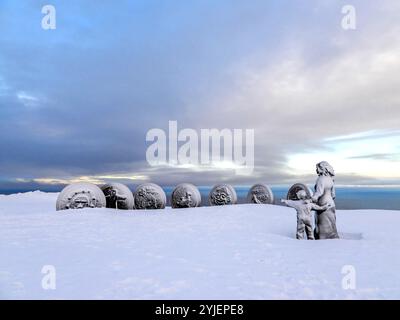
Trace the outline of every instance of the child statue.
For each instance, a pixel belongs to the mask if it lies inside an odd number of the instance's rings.
[[[328,209],[331,205],[329,204],[322,206],[320,206],[312,202],[312,200],[308,198],[306,192],[303,190],[301,190],[296,193],[298,200],[287,200],[283,199],[280,201],[284,203],[288,206],[294,208],[297,212],[297,229],[296,238],[301,240],[304,239],[304,234],[306,231],[307,239],[310,240],[314,240],[314,237],[312,223],[313,218],[312,214],[312,210],[324,210]]]

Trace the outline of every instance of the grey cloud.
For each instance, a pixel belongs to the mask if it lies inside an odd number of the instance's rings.
[[[340,28],[340,3],[312,1],[308,7],[302,3],[253,1],[234,6],[230,3],[198,2],[177,5],[137,3],[122,2],[117,9],[111,1],[100,6],[95,2],[58,2],[58,29],[52,33],[36,29],[40,3],[33,1],[30,5],[3,16],[0,40],[0,102],[1,126],[0,149],[4,151],[0,159],[0,176],[7,179],[26,178],[86,176],[126,172],[146,175],[153,181],[166,185],[189,180],[198,184],[212,184],[223,181],[239,184],[251,184],[254,180],[280,184],[303,179],[313,180],[314,164],[310,164],[310,177],[292,175],[287,169],[287,156],[293,153],[328,148],[325,138],[371,130],[390,130],[398,126],[399,111],[398,76],[399,60],[378,60],[382,53],[398,53],[395,15],[387,5],[394,2],[386,1],[378,5],[355,1],[369,25],[363,24],[355,33],[344,33]],[[233,171],[197,172],[185,169],[150,168],[145,161],[146,133],[151,128],[167,128],[169,120],[177,120],[180,128],[254,128],[256,133],[255,170],[251,177],[236,176]],[[39,98],[41,108],[27,108],[17,96],[20,91]],[[375,14],[375,9],[386,14],[385,20]],[[364,182],[363,177],[352,177],[354,181]]]
[[[349,157],[349,159],[365,159],[382,160],[395,161],[399,161],[400,159],[400,153],[391,153],[389,154],[369,154],[358,156]]]

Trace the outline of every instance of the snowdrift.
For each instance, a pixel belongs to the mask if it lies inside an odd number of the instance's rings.
[[[246,299],[400,299],[400,232],[400,211],[359,210],[355,211],[337,211],[337,224],[342,240],[300,241],[295,239],[296,215],[293,209],[279,206],[254,204],[186,209],[171,209],[148,211],[119,211],[111,209],[92,209],[55,211],[56,193],[31,192],[0,197],[0,299]],[[42,268],[46,265],[54,266],[56,273],[56,290],[42,289]],[[346,289],[343,285],[347,270],[345,266],[352,266],[355,271],[355,289]]]

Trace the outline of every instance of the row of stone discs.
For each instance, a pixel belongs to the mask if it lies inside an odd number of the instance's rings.
[[[181,184],[176,187],[172,194],[172,207],[174,208],[195,207],[200,206],[201,200],[201,196],[199,190],[193,184]],[[232,205],[237,203],[237,195],[235,190],[230,184],[218,184],[211,189],[208,198],[209,205],[213,206],[228,205]],[[247,203],[272,204],[275,199],[271,190],[268,186],[261,184],[255,184],[249,191],[247,197]]]
[[[76,183],[65,187],[59,195],[57,201],[56,210],[106,207],[111,208],[128,210],[137,209],[163,209],[166,205],[166,197],[165,193],[160,186],[152,183],[148,183],[140,185],[133,194],[128,187],[120,183],[113,183],[105,184],[100,188],[93,184],[87,183]],[[201,195],[197,187],[192,184],[184,183],[179,185],[172,191],[171,204],[172,208],[184,208],[197,207],[201,205]],[[235,189],[231,185],[225,184],[220,184],[213,187],[209,194],[208,200],[210,205],[215,206],[237,204],[237,197]],[[275,199],[271,190],[268,186],[261,184],[255,184],[249,191],[247,197],[247,203],[268,204],[272,204]]]
[[[106,207],[111,208],[128,210],[137,209],[164,209],[166,205],[166,195],[160,186],[153,183],[148,183],[139,185],[133,194],[126,185],[119,183],[110,183],[102,186],[101,188],[107,200]]]
[[[128,210],[137,209],[161,209],[165,208],[166,202],[166,196],[162,188],[157,185],[152,183],[148,183],[140,185],[133,194],[128,187],[120,183],[112,183],[106,184],[100,187],[90,183],[74,183],[64,188],[59,195],[57,200],[56,207],[57,210],[92,208],[99,208],[103,207]]]

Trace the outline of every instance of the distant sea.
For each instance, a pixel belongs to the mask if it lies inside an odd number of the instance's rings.
[[[336,207],[339,209],[375,209],[396,210],[400,210],[400,188],[396,187],[336,187]],[[290,186],[281,186],[277,187],[271,186],[275,199],[275,204],[280,204],[280,199],[285,198],[288,190]],[[251,186],[235,186],[239,204],[246,203],[246,196]],[[202,206],[208,206],[208,194],[212,187],[210,186],[201,186],[199,188],[202,198]],[[28,190],[0,190],[0,194],[9,194],[30,191]],[[163,188],[167,195],[168,205],[170,205],[170,197],[174,187],[163,187]],[[45,189],[42,191],[51,192],[56,192],[60,191],[58,187],[55,189]],[[133,186],[130,186],[131,190],[135,190]]]

